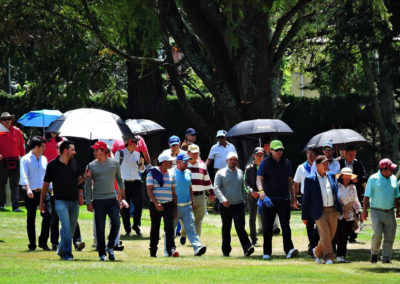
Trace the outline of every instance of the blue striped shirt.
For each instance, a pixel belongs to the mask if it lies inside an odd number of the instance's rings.
[[[169,202],[173,200],[172,193],[172,182],[169,176],[169,172],[164,173],[163,176],[164,183],[162,187],[160,185],[157,181],[157,180],[152,177],[151,171],[149,171],[147,175],[146,182],[147,186],[152,185],[153,187],[153,192],[154,196],[158,202],[163,203]]]

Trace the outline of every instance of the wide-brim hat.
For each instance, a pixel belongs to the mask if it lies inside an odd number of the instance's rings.
[[[7,118],[11,118],[14,123],[15,121],[15,115],[11,115],[11,114],[7,112],[3,112],[0,117],[0,120],[5,120]]]
[[[351,177],[351,179],[353,179],[357,178],[357,175],[355,174],[353,174],[352,170],[350,168],[346,167],[344,168],[342,168],[340,173],[336,175],[336,178],[339,179],[341,175],[350,175]]]

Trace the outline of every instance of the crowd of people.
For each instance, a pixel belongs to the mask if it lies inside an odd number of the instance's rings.
[[[152,166],[145,141],[139,136],[127,137],[122,141],[115,141],[111,148],[104,141],[97,141],[92,147],[94,158],[86,167],[85,172],[80,172],[77,162],[74,158],[76,151],[74,143],[53,133],[48,134],[47,139],[36,135],[30,139],[30,151],[25,154],[25,141],[20,130],[14,126],[15,116],[5,112],[0,116],[0,123],[8,131],[0,132],[0,211],[5,211],[5,187],[9,180],[13,212],[21,212],[18,201],[19,185],[24,189],[27,220],[28,249],[34,251],[38,246],[44,250],[54,249],[63,260],[73,260],[72,246],[81,251],[86,244],[82,241],[78,221],[79,207],[86,203],[87,210],[94,213],[93,229],[95,244],[100,260],[115,260],[115,250],[123,250],[120,238],[120,215],[127,237],[133,232],[142,236],[141,223],[143,204],[142,183],[144,179],[150,201],[149,209],[151,222],[149,251],[152,258],[157,256],[161,218],[164,224],[164,257],[178,257],[179,253],[175,241],[177,226],[181,226],[180,244],[185,244],[187,237],[193,248],[194,257],[206,254],[207,248],[200,240],[203,219],[207,211],[207,195],[210,202],[214,202],[221,217],[222,249],[223,256],[229,257],[231,250],[231,234],[232,220],[245,256],[251,256],[258,245],[256,220],[260,219],[263,238],[263,260],[272,259],[272,239],[278,223],[281,228],[285,258],[295,258],[300,252],[293,246],[290,222],[292,209],[301,209],[308,239],[307,256],[315,258],[315,262],[328,264],[346,262],[347,244],[355,242],[363,220],[367,219],[369,206],[373,232],[370,261],[377,263],[383,237],[381,262],[391,263],[396,227],[396,217],[400,217],[398,180],[393,173],[397,166],[386,158],[379,161],[379,171],[368,178],[362,163],[356,159],[357,149],[351,145],[339,153],[339,157],[334,157],[334,146],[331,141],[325,141],[321,154],[317,148],[308,148],[306,161],[298,166],[294,173],[290,160],[285,157],[283,143],[279,140],[267,140],[262,147],[255,148],[250,162],[243,171],[239,168],[238,155],[235,146],[227,141],[225,129],[216,133],[217,143],[212,146],[205,162],[200,158],[200,149],[196,142],[197,132],[192,128],[187,128],[183,143],[177,135],[171,136],[168,141],[169,148],[163,151],[157,158],[157,166]],[[36,243],[35,220],[38,206],[42,217],[40,237]],[[246,204],[249,211],[250,237],[245,228]],[[110,221],[110,232],[106,244],[105,227],[107,215]],[[47,245],[50,233],[52,248]],[[212,169],[213,183],[208,170]],[[132,226],[131,221],[132,207],[134,208]],[[298,199],[299,190],[302,198]]]

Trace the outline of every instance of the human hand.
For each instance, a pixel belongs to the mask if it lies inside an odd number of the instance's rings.
[[[88,168],[86,168],[85,170],[84,177],[83,175],[84,179],[90,178],[88,177],[91,177],[92,173],[92,170]]]
[[[31,189],[29,187],[26,191],[27,195],[27,197],[32,199],[33,197],[34,199],[34,195]]]
[[[253,191],[249,194],[251,194],[252,198],[257,199],[258,199],[259,195],[259,194],[260,193]]]
[[[226,201],[222,203],[224,207],[228,208],[229,206],[230,208],[230,204],[229,201]]]
[[[303,219],[302,221],[306,226],[308,222],[308,221],[309,220]]]
[[[41,201],[39,206],[40,208],[40,212],[44,214],[45,212],[45,206],[43,202]]]
[[[265,196],[266,196],[264,192],[260,192],[259,194],[259,198],[262,200],[264,200]]]
[[[93,212],[94,211],[93,208],[93,204],[92,203],[88,203],[87,205],[87,209],[89,212]]]
[[[81,195],[80,193],[78,202],[79,206],[82,206],[84,204],[84,200],[83,195]]]
[[[367,220],[368,215],[368,211],[367,210],[363,210],[362,214],[361,215],[361,221],[363,221]]]
[[[214,202],[215,198],[215,195],[209,195],[209,198],[210,202]]]
[[[156,203],[155,204],[156,210],[160,212],[164,210],[164,208],[162,204],[158,202]]]
[[[0,153],[0,160],[4,159],[3,158],[3,157]]]

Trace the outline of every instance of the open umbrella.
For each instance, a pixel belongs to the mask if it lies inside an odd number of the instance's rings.
[[[294,131],[284,122],[278,119],[256,119],[254,120],[243,121],[233,126],[228,132],[226,136],[229,137],[234,137],[252,139],[275,136],[280,136],[290,134]]]
[[[47,132],[59,132],[61,136],[78,137],[91,140],[98,139],[114,139],[121,140],[125,137],[131,137],[135,135],[132,132],[122,119],[117,115],[113,113],[98,109],[82,108],[69,111],[65,113],[51,124],[47,130]]]
[[[339,148],[344,148],[351,145],[354,146],[358,146],[368,144],[367,140],[361,135],[355,131],[351,129],[331,129],[333,130],[326,131],[316,135],[308,142],[303,150],[305,151],[309,148],[318,148],[322,147],[325,142],[330,142]]]
[[[166,129],[165,128],[153,121],[145,119],[129,119],[125,121],[133,133],[140,135],[147,135],[156,132],[163,131]]]
[[[20,118],[16,121],[19,123],[24,126],[29,127],[47,127],[54,121],[62,115],[61,111],[55,110],[50,110],[44,109],[42,110],[37,110],[31,111],[25,114]]]

